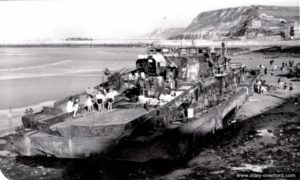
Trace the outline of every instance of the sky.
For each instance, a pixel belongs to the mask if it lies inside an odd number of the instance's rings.
[[[149,33],[157,28],[178,27],[186,27],[200,12],[224,8],[251,5],[299,6],[299,0],[12,0],[0,0],[0,41],[37,40],[53,40],[64,39],[70,37],[87,37],[95,39],[110,39],[131,38]]]

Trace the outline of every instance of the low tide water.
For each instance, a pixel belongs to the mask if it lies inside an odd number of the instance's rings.
[[[93,86],[99,84],[103,78],[103,69],[108,68],[112,70],[117,70],[126,67],[134,67],[137,55],[145,52],[144,48],[104,48],[100,47],[90,48],[44,48],[4,48],[0,49],[0,100],[0,110],[8,109],[9,106],[16,108],[26,107],[47,101],[57,100],[76,93],[83,91],[89,86]]]

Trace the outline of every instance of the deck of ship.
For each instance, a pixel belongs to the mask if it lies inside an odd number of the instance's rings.
[[[89,113],[87,112],[83,114],[79,114],[76,118],[70,117],[67,118],[64,122],[58,123],[50,127],[56,127],[77,126],[91,126],[104,125],[108,125],[121,124],[126,123],[143,115],[147,113],[146,109],[140,108],[136,108],[138,109],[114,109],[110,112],[109,113],[106,109],[99,112],[91,112]]]

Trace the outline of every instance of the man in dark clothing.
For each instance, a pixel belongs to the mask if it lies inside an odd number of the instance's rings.
[[[267,75],[267,68],[264,69],[264,74]]]
[[[291,82],[289,85],[290,99],[292,97],[293,85]]]

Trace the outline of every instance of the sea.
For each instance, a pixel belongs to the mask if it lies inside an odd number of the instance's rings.
[[[14,112],[22,110],[27,107],[34,107],[41,106],[83,91],[89,86],[95,86],[103,81],[103,70],[107,68],[113,71],[117,71],[125,67],[130,68],[135,67],[135,62],[138,55],[146,52],[146,48],[130,47],[66,47],[28,47],[24,48],[0,48],[0,116],[6,113],[9,107],[12,107]]]

